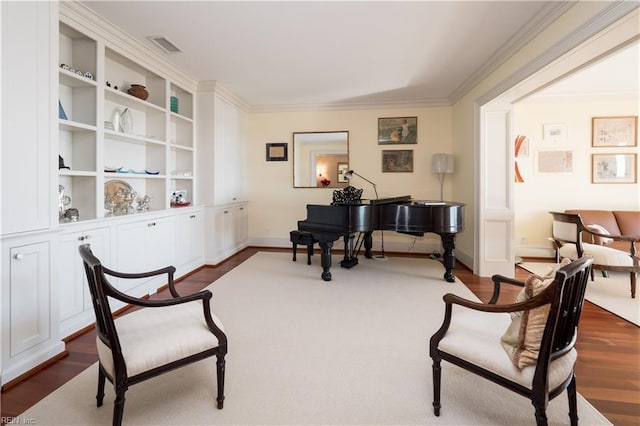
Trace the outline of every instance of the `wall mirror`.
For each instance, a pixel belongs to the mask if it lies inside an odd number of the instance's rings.
[[[349,170],[348,147],[349,131],[329,131],[325,132],[293,132],[293,152],[294,188],[324,187],[331,188],[341,188],[348,185],[348,181],[345,177],[345,173]]]

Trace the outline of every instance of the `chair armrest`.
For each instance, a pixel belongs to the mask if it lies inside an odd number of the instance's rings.
[[[524,282],[517,280],[504,276],[496,274],[492,276],[492,280],[494,284],[494,289],[493,294],[491,298],[487,304],[495,304],[498,300],[502,283],[504,283],[520,287],[524,287]]]
[[[526,311],[552,302],[553,294],[553,289],[549,286],[539,294],[525,301],[516,303],[506,304],[486,304],[469,300],[450,293],[444,295],[443,299],[445,303],[445,314],[443,322],[441,326],[435,334],[431,337],[430,344],[430,355],[434,356],[438,349],[439,342],[446,334],[450,325],[452,316],[452,306],[457,305],[474,310],[489,313],[508,313],[513,312]]]
[[[119,278],[130,279],[143,278],[156,276],[164,274],[168,274],[167,282],[171,295],[175,298],[180,297],[175,288],[174,281],[174,276],[176,269],[174,266],[169,266],[159,269],[151,271],[145,272],[133,273],[129,273],[119,272],[108,268],[102,265],[103,270],[105,274]]]
[[[607,238],[611,239],[615,241],[626,241],[630,243],[629,251],[632,257],[636,257],[637,252],[636,248],[635,243],[640,241],[640,236],[634,236],[616,235],[604,234],[593,231],[586,227],[583,231],[598,237]]]
[[[145,272],[130,273],[120,272],[110,269],[102,265],[102,269],[104,270],[105,274],[116,277],[128,279],[143,278],[155,276],[167,273],[175,273],[176,268],[172,266],[168,266],[163,268],[151,271]]]
[[[105,289],[105,294],[118,300],[133,305],[143,307],[160,307],[171,306],[198,300],[208,301],[212,298],[212,294],[209,290],[205,290],[185,296],[180,296],[169,299],[155,300],[157,299],[146,299],[134,297],[120,291],[111,285],[109,284]]]
[[[450,293],[446,294],[443,299],[447,305],[458,305],[469,309],[491,313],[506,313],[530,310],[551,302],[551,292],[544,291],[539,294],[525,301],[521,302],[506,304],[492,304],[472,301]]]

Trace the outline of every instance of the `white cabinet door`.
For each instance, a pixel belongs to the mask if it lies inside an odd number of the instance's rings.
[[[118,225],[117,230],[117,250],[116,269],[121,272],[145,272],[173,265],[175,261],[175,216],[170,216],[153,218],[142,221]],[[166,284],[166,276],[151,279],[119,279],[118,288],[122,291],[127,291],[138,287],[142,284],[151,281],[151,285],[136,291],[135,295],[146,294],[148,289],[155,290],[152,286],[157,283]]]
[[[3,234],[49,228],[53,211],[49,196],[52,189],[51,180],[52,151],[54,136],[52,124],[57,117],[51,109],[56,103],[53,97],[52,75],[54,67],[51,56],[52,44],[57,38],[52,35],[57,13],[57,2],[0,2],[2,21],[1,60],[2,64],[2,134],[1,138],[2,180],[1,196],[3,207],[1,228]]]
[[[10,356],[15,356],[49,339],[51,335],[50,312],[50,251],[48,242],[42,242],[23,246],[11,247],[10,252],[10,275],[9,292],[10,296],[9,311],[10,335]]]
[[[178,233],[176,237],[176,252],[177,265],[181,266],[191,262],[201,259],[203,255],[203,238],[204,226],[203,213],[200,211],[196,211],[178,215]]]
[[[244,164],[245,141],[246,131],[245,133],[246,120],[241,110],[220,96],[216,95],[215,100],[214,136],[215,150],[214,158],[215,162],[215,204],[222,205],[244,201],[246,196],[246,168]]]
[[[92,323],[95,319],[84,267],[77,248],[82,244],[90,244],[92,251],[106,267],[111,267],[110,252],[110,228],[106,227],[70,233],[60,235],[55,253],[57,272],[56,277],[59,287],[60,336],[64,338]]]
[[[176,241],[175,234],[175,217],[157,218],[147,223],[147,244],[146,249],[147,257],[146,266],[147,270],[152,270],[170,266],[175,264],[175,245]]]
[[[242,205],[238,206],[237,205],[234,219],[235,223],[235,236],[234,246],[235,252],[243,248],[247,245],[248,235],[248,212],[246,204]]]
[[[223,260],[230,252],[232,247],[234,235],[233,216],[233,208],[229,207],[216,209],[215,216],[215,227],[214,231],[215,239],[215,248],[216,246],[215,256],[216,262]]]

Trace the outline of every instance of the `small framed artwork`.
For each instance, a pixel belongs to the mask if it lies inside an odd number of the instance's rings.
[[[574,153],[572,149],[552,149],[548,150],[544,149],[540,149],[536,151],[536,170],[538,174],[571,174],[573,171],[573,155]]]
[[[637,145],[637,116],[619,116],[615,117],[592,117],[592,147],[628,147]]]
[[[348,182],[348,179],[346,178],[346,174],[348,170],[348,163],[341,162],[337,162],[337,170],[338,182],[340,183],[344,183]]]
[[[266,143],[266,161],[288,161],[288,143]]]
[[[417,144],[417,117],[400,117],[396,118],[378,118],[378,144],[382,145],[391,144]]]
[[[637,154],[633,153],[624,153],[622,154],[592,154],[592,183],[637,183]]]
[[[413,150],[382,150],[382,172],[413,172]]]
[[[543,136],[545,141],[549,141],[566,140],[567,138],[567,125],[563,123],[552,123],[548,124],[543,124]]]

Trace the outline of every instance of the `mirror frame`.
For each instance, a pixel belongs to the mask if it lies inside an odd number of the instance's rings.
[[[345,173],[349,168],[349,130],[336,131],[293,132],[292,136],[293,158],[293,188],[327,188],[336,189],[343,188],[348,185],[347,179],[340,179],[340,172]],[[326,173],[331,183],[325,186],[320,183],[318,179],[322,175],[317,173],[316,159],[318,155],[324,155],[346,155],[346,162],[343,160],[336,160],[335,174],[333,168]],[[342,139],[344,139],[344,151],[337,146],[342,143]],[[299,157],[304,154],[309,155],[309,159],[303,159]],[[327,144],[327,149],[322,148],[325,143]],[[300,164],[304,164],[308,167],[302,168]],[[302,149],[303,143],[307,149]],[[305,172],[309,175],[304,176]]]

